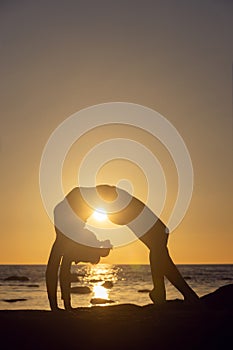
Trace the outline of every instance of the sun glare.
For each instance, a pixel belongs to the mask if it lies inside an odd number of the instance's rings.
[[[98,221],[103,221],[107,219],[107,215],[105,210],[101,209],[96,209],[93,214],[94,219]]]
[[[102,286],[98,285],[97,285],[93,287],[94,297],[95,298],[108,299],[108,290]]]

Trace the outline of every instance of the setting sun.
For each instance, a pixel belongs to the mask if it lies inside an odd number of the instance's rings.
[[[101,209],[96,209],[93,214],[94,219],[98,221],[103,221],[107,219],[107,215],[105,210]]]

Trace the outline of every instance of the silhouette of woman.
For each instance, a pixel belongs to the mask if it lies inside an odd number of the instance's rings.
[[[74,188],[66,197],[55,209],[55,228],[57,235],[55,242],[52,248],[47,268],[46,275],[47,288],[51,309],[54,310],[58,309],[56,296],[57,290],[58,271],[61,260],[60,279],[62,296],[66,310],[71,308],[70,299],[70,282],[69,273],[72,260],[79,263],[79,261],[95,263],[99,261],[101,256],[106,256],[110,253],[111,245],[109,241],[100,242],[93,233],[84,228],[85,222],[93,212],[93,208],[84,200],[83,193],[98,207],[105,208],[108,214],[108,218],[115,224],[120,225],[127,225],[134,233],[149,249],[149,257],[153,283],[154,287],[150,294],[151,301],[156,304],[160,304],[166,301],[166,294],[164,276],[181,292],[187,302],[197,302],[199,298],[186,282],[170,257],[167,246],[168,236],[168,229],[164,223],[142,202],[125,191],[112,186],[104,185],[100,185],[95,188]],[[72,216],[72,211],[66,211],[69,206],[72,208],[74,216]],[[78,243],[71,238],[78,237]],[[99,195],[96,198],[96,189]],[[66,237],[68,233],[71,237]]]

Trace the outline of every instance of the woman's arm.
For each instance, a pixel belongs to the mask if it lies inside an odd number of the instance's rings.
[[[57,290],[58,276],[58,272],[62,255],[62,246],[61,241],[57,237],[52,247],[49,258],[46,271],[46,280],[47,292],[51,310],[58,310],[57,297]]]
[[[71,284],[71,276],[70,272],[72,261],[72,259],[68,256],[70,255],[64,255],[62,261],[60,271],[60,281],[61,295],[64,303],[64,307],[67,311],[68,310],[72,309],[71,304],[70,290]]]

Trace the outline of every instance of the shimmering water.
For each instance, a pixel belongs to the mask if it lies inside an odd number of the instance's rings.
[[[78,274],[79,281],[71,284],[74,286],[88,286],[91,291],[89,294],[72,294],[72,307],[91,307],[90,299],[95,298],[101,298],[114,300],[115,304],[132,303],[139,305],[145,305],[151,303],[149,296],[147,292],[139,292],[139,290],[147,289],[148,290],[152,288],[152,283],[150,269],[150,265],[119,265],[99,264],[97,265],[84,264],[80,265],[72,265],[72,271]],[[38,309],[49,310],[45,281],[45,273],[46,265],[0,265],[0,309]],[[221,286],[228,284],[233,283],[233,265],[177,265],[179,270],[192,288],[201,296],[213,291]],[[166,280],[167,299],[182,299],[182,295]],[[5,281],[6,278],[13,275],[29,277],[29,281]],[[101,285],[106,281],[111,281],[112,287],[108,289]],[[6,301],[10,299],[26,299],[26,300],[10,303]],[[60,290],[58,297],[60,301]],[[59,303],[62,308],[62,302]]]

